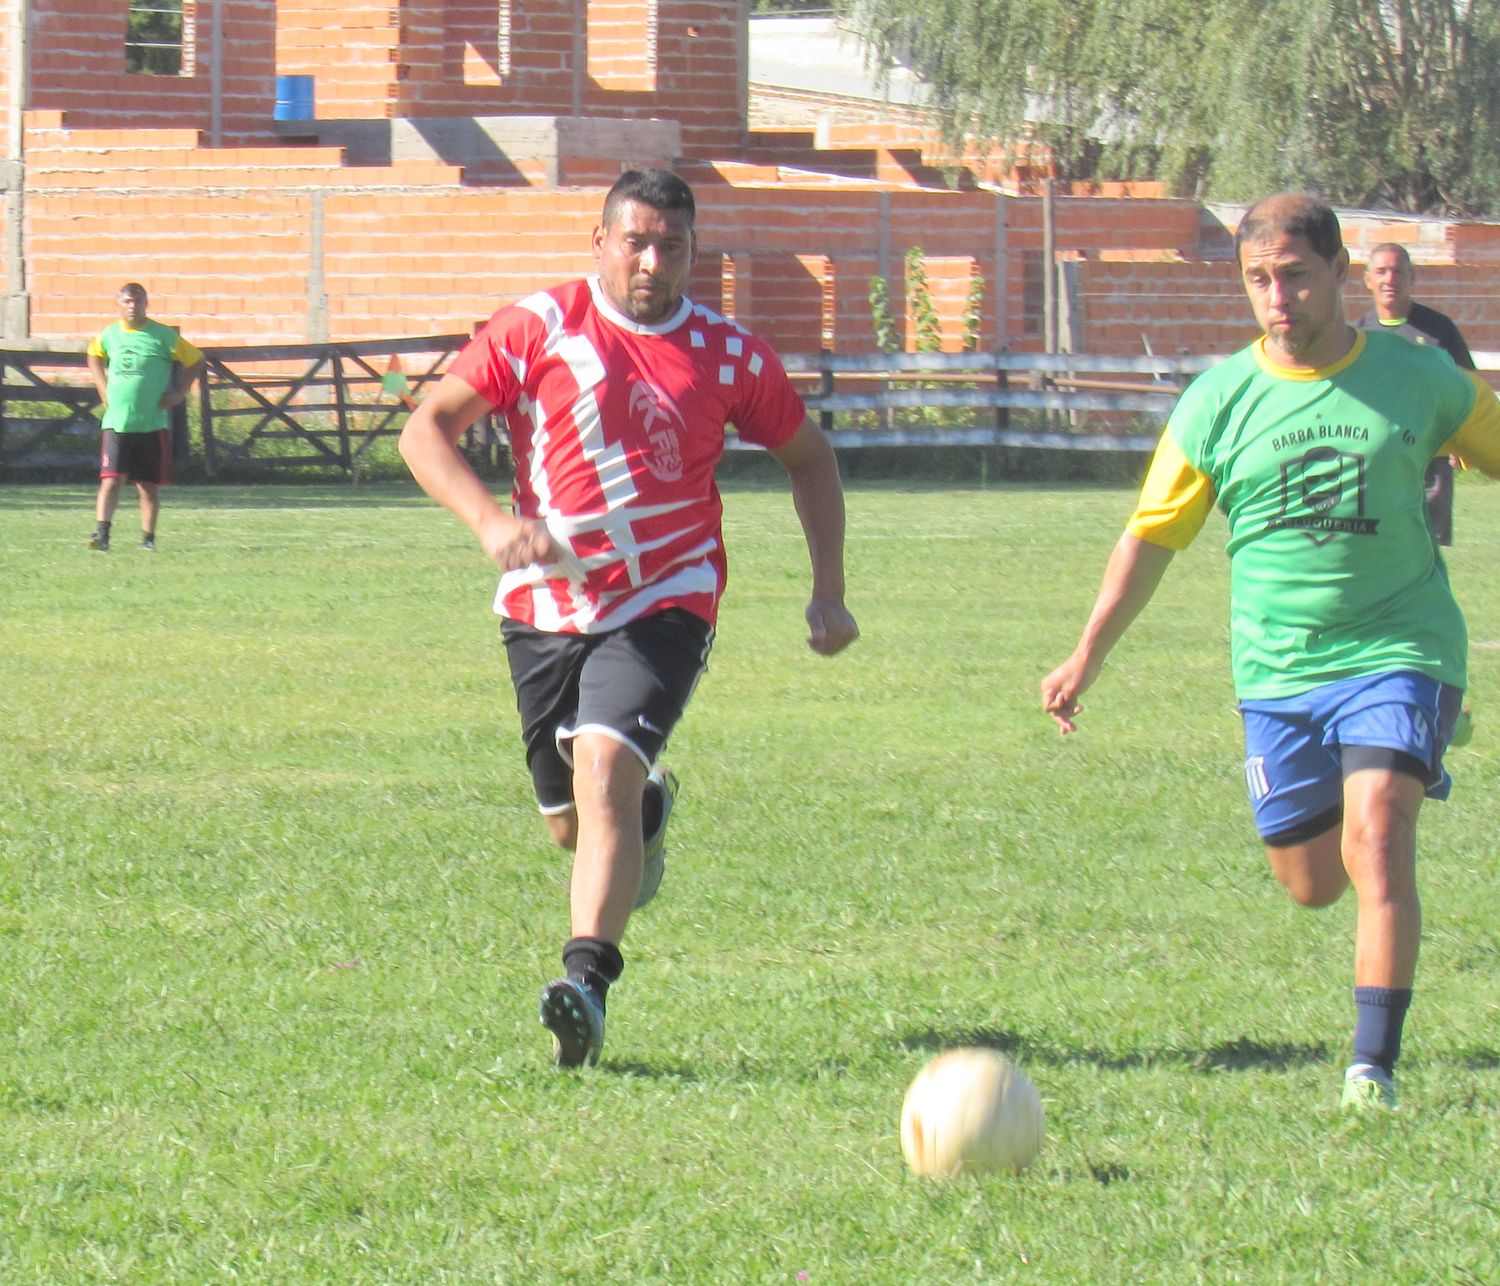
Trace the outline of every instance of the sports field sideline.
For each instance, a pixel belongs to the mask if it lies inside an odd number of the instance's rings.
[[[565,917],[565,868],[545,844],[528,791],[490,598],[494,579],[462,526],[407,485],[174,489],[166,493],[156,555],[133,547],[134,498],[122,502],[111,553],[90,553],[91,486],[0,488],[0,1280],[6,1283],[957,1282],[1500,1281],[1500,672],[1500,487],[1463,477],[1450,571],[1470,622],[1475,741],[1450,755],[1454,801],[1423,810],[1424,946],[1394,1117],[1346,1120],[1335,1110],[1351,1011],[1347,975],[1352,905],[1301,912],[1276,888],[1248,822],[1227,660],[1222,519],[1186,554],[1087,699],[1081,735],[1062,741],[1037,709],[1037,680],[1071,645],[1132,499],[1127,488],[904,489],[856,484],[849,493],[849,601],[865,634],[847,656],[822,661],[803,646],[804,546],[784,493],[736,484],[725,495],[731,580],[710,669],[669,753],[683,784],[661,897],[632,924],[601,1067],[559,1075],[534,1010]],[[1049,1140],[1028,1174],[933,1183],[906,1174],[895,1134],[905,1084],[939,1048],[993,1044],[1027,1068],[1045,1099]]]

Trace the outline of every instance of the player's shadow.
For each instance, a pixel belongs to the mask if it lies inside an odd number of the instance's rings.
[[[687,1083],[697,1082],[702,1079],[697,1070],[681,1064],[651,1064],[635,1061],[617,1061],[606,1059],[600,1062],[597,1070],[599,1074],[608,1074],[624,1078],[657,1081],[675,1081]]]
[[[1209,1046],[1200,1050],[1167,1047],[1119,1053],[1086,1047],[1058,1047],[1039,1044],[1015,1032],[988,1028],[948,1031],[926,1028],[899,1039],[903,1048],[934,1053],[958,1046],[975,1046],[993,1049],[1032,1066],[1065,1066],[1083,1063],[1105,1070],[1116,1071],[1167,1065],[1184,1066],[1200,1072],[1237,1071],[1255,1069],[1279,1071],[1326,1063],[1333,1054],[1329,1046],[1262,1042],[1242,1038]]]

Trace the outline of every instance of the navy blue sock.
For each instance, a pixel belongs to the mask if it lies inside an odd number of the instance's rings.
[[[593,991],[603,1007],[611,983],[617,980],[623,970],[623,958],[617,946],[600,938],[588,937],[574,937],[567,942],[563,950],[563,961],[568,977]]]
[[[1374,987],[1355,987],[1353,993],[1356,1010],[1356,1025],[1353,1050],[1353,1062],[1372,1064],[1391,1074],[1399,1056],[1404,1020],[1412,999],[1412,989],[1393,989]]]

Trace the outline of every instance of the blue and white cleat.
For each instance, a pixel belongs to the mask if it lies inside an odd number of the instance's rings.
[[[651,835],[646,838],[641,886],[635,904],[637,910],[645,906],[656,896],[664,873],[666,829],[679,788],[678,778],[671,771],[657,768],[652,770],[647,780],[647,790],[655,789],[661,801],[661,810],[658,823]]]
[[[554,1062],[559,1068],[570,1069],[597,1063],[604,1041],[605,1009],[591,989],[572,978],[562,978],[548,984],[542,993],[539,1016],[541,1023],[551,1031],[555,1039]]]

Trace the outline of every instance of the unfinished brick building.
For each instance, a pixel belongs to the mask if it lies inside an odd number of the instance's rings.
[[[746,0],[185,0],[177,75],[127,72],[127,0],[7,0],[0,42],[5,227],[0,246],[4,343],[75,344],[97,329],[121,280],[145,281],[158,315],[180,321],[200,343],[343,340],[462,331],[520,293],[589,268],[588,241],[604,186],[628,164],[672,164],[699,192],[701,259],[692,290],[790,351],[871,349],[870,277],[885,275],[899,317],[903,256],[920,245],[948,346],[959,345],[971,279],[984,278],[980,344],[1032,349],[1041,345],[1042,219],[1037,195],[982,186],[972,170],[954,191],[928,163],[911,124],[764,133],[747,125]],[[1071,268],[1074,345],[1102,353],[1225,352],[1249,337],[1222,219],[1196,202],[1111,193],[1058,199],[1055,249]],[[1500,227],[1351,219],[1352,244],[1404,239],[1422,268],[1422,294],[1460,319],[1476,348],[1500,349]],[[312,118],[276,120],[283,77],[311,77]]]

